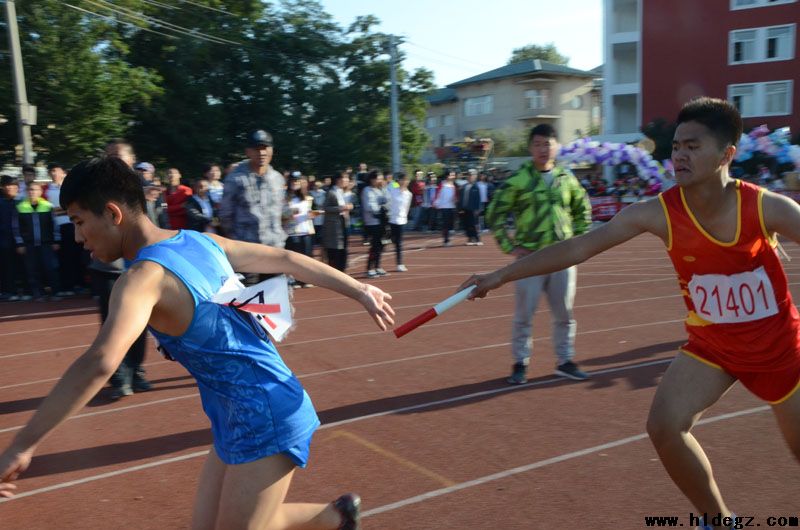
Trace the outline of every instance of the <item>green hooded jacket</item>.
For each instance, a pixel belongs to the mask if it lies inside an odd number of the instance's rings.
[[[557,166],[552,170],[553,182],[549,187],[531,161],[527,161],[517,172],[507,179],[495,193],[486,213],[486,219],[503,251],[508,254],[517,246],[533,251],[586,232],[591,224],[591,207],[587,194],[575,176],[567,169]],[[509,214],[513,215],[515,228],[512,236],[507,230],[506,221]]]

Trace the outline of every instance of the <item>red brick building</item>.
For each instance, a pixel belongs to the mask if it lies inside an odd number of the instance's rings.
[[[747,128],[766,123],[771,128],[790,126],[794,134],[800,133],[800,43],[797,37],[797,29],[800,24],[800,2],[796,0],[641,0],[638,6],[641,10],[640,58],[641,123],[647,123],[658,117],[673,122],[683,103],[694,96],[705,95],[724,98],[734,102],[742,112]]]

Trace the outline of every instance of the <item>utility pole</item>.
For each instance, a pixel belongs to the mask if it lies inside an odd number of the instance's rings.
[[[396,36],[389,34],[389,52],[391,57],[390,66],[391,95],[390,100],[391,124],[391,141],[392,163],[392,171],[396,174],[401,171],[400,144],[400,131],[398,103],[397,64],[398,60]]]
[[[15,94],[15,101],[17,113],[17,120],[19,139],[23,147],[23,164],[32,164],[34,157],[31,134],[31,125],[36,125],[36,107],[28,103],[26,91],[16,12],[14,0],[6,0],[5,5],[11,56],[12,72]]]

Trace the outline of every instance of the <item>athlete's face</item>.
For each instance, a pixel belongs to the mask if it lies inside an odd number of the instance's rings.
[[[677,183],[684,187],[704,181],[714,175],[719,175],[721,171],[729,165],[735,152],[735,146],[720,146],[719,140],[713,136],[706,126],[697,122],[689,121],[679,125],[675,133],[672,145],[672,161],[675,168],[675,175]]]
[[[97,215],[91,211],[82,208],[74,202],[67,207],[67,214],[75,225],[75,241],[91,253],[91,257],[107,263],[114,261],[122,256],[121,234],[119,229],[122,217],[127,210],[122,210],[116,203],[109,203],[101,215]]]

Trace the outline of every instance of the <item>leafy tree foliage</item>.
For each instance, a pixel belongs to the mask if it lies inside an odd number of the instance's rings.
[[[568,65],[569,58],[559,53],[554,43],[548,43],[544,45],[530,44],[513,50],[510,58],[507,64],[511,64],[528,60],[537,59],[560,65]]]
[[[195,0],[191,2],[167,0],[71,0],[80,11],[56,0],[19,3],[23,52],[30,101],[39,106],[39,125],[33,129],[39,158],[58,159],[67,163],[97,151],[110,138],[124,136],[133,142],[139,159],[154,162],[157,167],[176,166],[188,177],[198,176],[201,166],[208,161],[227,162],[242,159],[244,138],[251,129],[268,129],[275,137],[275,167],[325,173],[361,161],[379,165],[389,164],[389,60],[386,35],[373,30],[379,21],[373,16],[359,17],[346,29],[338,26],[317,1],[287,0],[272,4],[254,0]],[[425,113],[424,95],[433,88],[431,72],[421,69],[411,73],[399,68],[402,147],[405,161],[416,161],[429,140],[423,125]],[[0,95],[0,113],[13,118],[13,92],[4,89]],[[0,131],[5,146],[16,144],[12,118]],[[1,56],[0,89],[10,87],[8,58]]]

